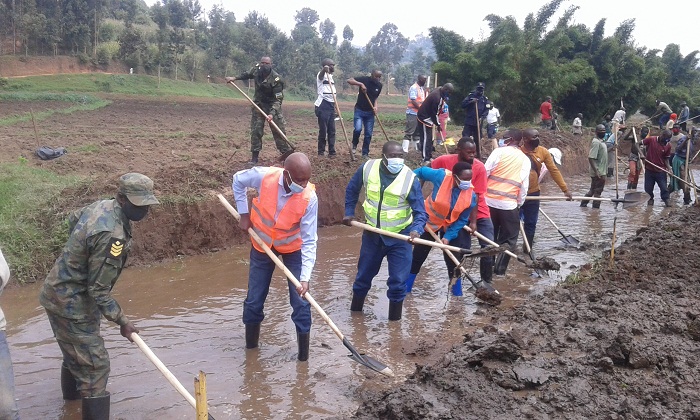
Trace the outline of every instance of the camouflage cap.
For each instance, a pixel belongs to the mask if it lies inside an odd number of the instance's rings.
[[[125,195],[131,203],[137,206],[141,206],[159,204],[159,202],[154,195],[153,190],[153,181],[148,177],[139,173],[129,173],[122,175],[119,179],[119,192]]]

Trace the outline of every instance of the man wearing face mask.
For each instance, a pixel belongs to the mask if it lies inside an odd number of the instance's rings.
[[[70,236],[64,248],[47,277],[40,295],[40,303],[45,309],[55,337],[63,354],[63,364],[61,370],[61,386],[64,400],[74,400],[82,398],[83,419],[104,420],[109,419],[110,395],[106,390],[110,369],[109,358],[100,333],[100,320],[102,316],[120,326],[121,335],[130,340],[131,334],[138,331],[112,296],[111,291],[124,268],[131,245],[132,232],[131,223],[142,220],[148,212],[150,205],[159,204],[153,193],[153,180],[139,173],[127,173],[119,178],[116,199],[98,201],[73,213],[68,219]]]
[[[572,195],[569,191],[561,173],[548,149],[540,145],[540,139],[538,130],[530,128],[523,131],[523,144],[520,149],[528,158],[531,164],[531,168],[529,176],[529,186],[527,192],[527,196],[540,196],[540,191],[539,178],[543,165],[546,167],[552,178],[567,198],[567,201],[571,201]],[[540,204],[540,200],[526,200],[520,208],[520,217],[523,221],[525,234],[531,249],[533,245]]]
[[[439,121],[439,115],[444,111],[444,104],[449,101],[449,96],[454,90],[452,83],[448,83],[435,90],[428,95],[418,110],[418,116],[420,140],[420,146],[424,165],[429,164],[432,159],[433,143],[433,126],[437,127],[438,132],[441,128]]]
[[[589,164],[589,172],[591,179],[591,183],[589,191],[584,195],[587,197],[600,197],[604,188],[606,180],[606,173],[608,166],[608,154],[607,147],[603,140],[606,135],[606,126],[599,123],[596,127],[595,136],[591,142],[588,158]],[[592,201],[592,208],[600,208],[600,201]],[[589,201],[583,200],[579,207],[587,207]]]
[[[268,116],[264,117],[254,106],[251,111],[251,148],[252,156],[250,165],[258,164],[259,154],[262,148],[262,141],[265,123],[273,122],[285,133],[285,120],[281,110],[283,98],[284,82],[279,74],[272,69],[272,61],[270,57],[265,56],[260,59],[260,63],[247,72],[235,77],[226,77],[227,83],[236,81],[253,79],[255,83],[255,92],[253,100]],[[277,130],[270,127],[277,148],[281,154],[279,160],[283,161],[293,151],[288,143]]]
[[[427,219],[421,187],[414,173],[404,165],[403,151],[399,142],[389,141],[384,144],[382,151],[383,155],[382,159],[371,159],[364,163],[352,177],[346,189],[344,224],[351,226],[361,190],[364,186],[366,196],[362,206],[364,211],[367,224],[385,230],[417,238],[423,233]],[[371,232],[364,230],[363,233],[357,273],[353,286],[353,293],[351,311],[362,311],[366,297],[385,257],[388,263],[387,296],[389,300],[389,321],[401,320],[403,303],[406,293],[406,280],[409,274],[412,253],[411,244],[403,240]]]
[[[658,184],[660,191],[660,196],[666,207],[670,207],[668,186],[667,183],[667,172],[659,168],[664,168],[670,173],[672,173],[672,169],[668,161],[670,155],[671,147],[668,143],[671,136],[671,130],[663,130],[660,136],[650,136],[645,138],[642,143],[646,148],[644,187],[645,191],[650,197],[647,204],[654,205],[654,186]]]
[[[465,124],[462,133],[462,137],[472,137],[476,145],[477,154],[477,158],[481,158],[481,128],[479,122],[487,116],[489,111],[487,107],[488,99],[484,94],[485,86],[485,82],[478,82],[474,90],[462,101],[461,106],[465,111]]]
[[[294,276],[299,279],[302,286],[298,288],[288,281],[290,305],[293,309],[291,318],[295,325],[298,344],[298,361],[308,361],[311,320],[310,304],[302,298],[309,289],[309,280],[316,258],[318,201],[314,184],[310,183],[311,165],[307,155],[297,152],[292,154],[284,161],[284,168],[270,167],[259,167],[237,172],[233,177],[232,189],[237,208],[241,216],[239,227],[246,232],[251,226],[261,238],[281,259]],[[243,322],[245,326],[246,349],[258,348],[261,323],[264,318],[263,309],[275,267],[275,263],[256,242],[252,240],[248,287],[248,291],[243,307]],[[248,188],[258,191],[258,197],[253,199],[249,210],[247,195]]]
[[[468,232],[463,229],[468,223],[473,232],[477,227],[477,197],[472,186],[472,165],[466,162],[457,162],[451,170],[422,167],[413,171],[420,181],[430,182],[433,186],[432,193],[425,200],[425,206],[428,216],[427,225],[442,238],[442,243],[462,248],[469,249],[471,244],[471,238]],[[432,247],[416,244],[413,249],[411,268],[409,276],[406,281],[407,293],[412,291],[412,287],[417,276]],[[443,253],[450,283],[454,277],[456,265],[448,255]],[[461,278],[458,278],[451,290],[452,294],[456,296],[462,296]],[[429,232],[424,232],[421,238],[432,242],[433,238]],[[462,254],[454,253],[458,260],[462,259]]]
[[[507,245],[514,251],[520,231],[520,222],[519,207],[523,205],[528,190],[531,165],[530,161],[520,149],[520,145],[522,138],[522,131],[515,129],[507,130],[502,139],[504,146],[494,150],[485,163],[487,174],[487,189],[485,200],[489,207],[494,230],[495,241],[500,245]],[[506,253],[500,253],[496,259],[494,273],[501,275],[505,274],[510,258]]]

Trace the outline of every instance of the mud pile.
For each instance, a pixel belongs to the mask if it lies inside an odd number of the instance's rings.
[[[580,418],[631,419],[660,418],[700,419],[700,361],[700,252],[695,244],[700,243],[700,209],[694,207],[676,210],[649,228],[643,228],[616,250],[614,265],[609,265],[609,252],[568,279],[566,284],[549,290],[514,308],[486,307],[480,309],[492,316],[492,324],[465,337],[463,344],[455,348],[433,366],[419,366],[406,382],[386,391],[365,394],[354,418],[438,419]]]

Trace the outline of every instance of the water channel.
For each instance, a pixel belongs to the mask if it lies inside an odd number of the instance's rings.
[[[287,287],[280,271],[276,271],[267,303],[259,350],[246,351],[241,317],[247,284],[249,246],[240,246],[213,254],[186,258],[159,265],[126,269],[115,289],[115,296],[129,316],[141,330],[141,337],[193,395],[193,379],[201,370],[207,373],[207,389],[211,414],[218,419],[320,418],[351,414],[357,407],[356,397],[360,392],[403,380],[419,364],[430,362],[459,341],[465,332],[489,321],[470,292],[459,298],[448,297],[445,266],[437,249],[432,251],[418,278],[412,295],[407,298],[402,321],[389,323],[385,266],[376,279],[362,314],[351,314],[349,308],[361,234],[355,227],[336,226],[319,229],[318,258],[311,282],[311,293],[355,347],[390,366],[396,374],[394,379],[383,377],[349,359],[346,349],[318,315],[314,314],[309,363],[296,362],[296,339],[288,305]],[[599,211],[563,201],[545,202],[542,207],[563,231],[590,245],[584,251],[564,247],[556,230],[540,216],[534,250],[538,256],[550,256],[562,265],[561,271],[542,278],[534,278],[530,269],[512,259],[507,276],[495,278],[495,285],[506,298],[500,308],[511,306],[565,278],[569,273],[610,247],[613,219],[617,216],[617,244],[669,210],[661,206],[647,207],[645,194],[643,205],[625,209],[604,202]],[[80,419],[80,402],[63,402],[59,383],[61,355],[37,296],[41,283],[7,290],[2,296],[2,306],[8,318],[8,334],[15,371],[17,399],[23,419]],[[113,366],[108,387],[112,395],[112,419],[194,419],[196,413],[135,346],[122,337],[114,324],[103,323],[103,333]],[[571,190],[582,196],[591,181],[585,176],[567,178]],[[561,195],[552,181],[543,185],[543,195]],[[682,207],[682,198],[675,194],[671,197],[675,207]],[[605,197],[615,197],[611,184],[604,190]],[[478,277],[478,261],[471,272]],[[621,192],[627,180],[620,180]]]

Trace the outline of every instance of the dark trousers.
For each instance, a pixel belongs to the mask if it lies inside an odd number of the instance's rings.
[[[493,273],[493,269],[495,257],[494,256],[480,257],[480,272],[481,280],[489,283],[492,281]],[[491,219],[486,217],[477,219],[477,231],[487,239],[494,240],[494,228]],[[478,239],[481,248],[491,245],[482,239]]]
[[[525,233],[529,244],[532,249],[539,213],[540,201],[538,200],[526,200],[520,208],[520,217],[523,221]],[[528,196],[539,196],[540,192],[539,191],[528,194]]]
[[[595,177],[591,177],[591,183],[589,191],[584,195],[587,197],[600,197],[605,185],[605,176],[599,177],[601,178]],[[600,201],[592,201],[592,208],[600,208]],[[580,205],[583,207],[587,206],[589,201],[583,200]]]
[[[652,200],[654,197],[654,186],[657,185],[659,186],[661,199],[664,201],[669,199],[670,194],[668,190],[667,183],[667,177],[665,172],[655,172],[648,169],[645,172],[644,183],[644,187],[645,191],[650,197]]]
[[[462,133],[462,137],[472,136],[476,147],[477,158],[481,158],[481,147],[480,149],[481,134],[479,128],[475,125],[465,124]]]
[[[430,161],[432,159],[433,143],[433,134],[432,132],[433,128],[432,124],[428,125],[422,121],[419,121],[419,136],[420,134],[419,146],[422,154],[422,158],[424,162]]]
[[[370,289],[374,278],[378,274],[385,256],[387,260],[389,276],[387,280],[387,297],[391,302],[402,302],[406,294],[406,280],[410,271],[412,255],[411,244],[406,241],[398,240],[389,240],[390,245],[385,244],[380,234],[364,231],[358,264],[358,271],[353,286],[353,294],[357,296],[366,296]]]
[[[506,210],[490,207],[491,219],[493,225],[494,231],[495,242],[500,245],[507,245],[511,250],[515,250],[518,237],[520,233],[520,222],[519,211],[517,208],[510,210]]]
[[[268,294],[273,272],[276,266],[267,254],[251,247],[250,260],[248,291],[243,307],[243,324],[260,324],[264,318],[264,304]],[[297,332],[308,333],[311,327],[311,315],[310,304],[297,294],[296,287],[288,280],[289,300],[292,310],[291,318],[295,325]],[[279,255],[291,273],[298,279],[301,273],[301,251],[296,251],[291,253]]]
[[[413,250],[410,274],[418,274],[422,266],[433,247],[425,245],[414,245]],[[471,239],[470,235],[466,230],[461,229],[457,237],[449,242],[450,245],[462,248],[469,249],[471,244]],[[443,252],[443,256],[448,273],[449,280],[455,277],[454,272],[455,272],[456,264],[451,260],[447,254]],[[421,239],[432,241],[435,239],[427,232],[425,232],[421,235]],[[461,253],[453,252],[453,254],[457,259],[461,261],[463,254]],[[441,239],[444,235],[444,232],[441,230],[437,232]]]
[[[328,151],[329,155],[336,155],[335,146],[336,135],[335,116],[335,108],[333,103],[324,100],[319,106],[315,107],[315,115],[317,116],[319,129],[318,138],[318,155],[324,155],[327,140],[328,146]]]

